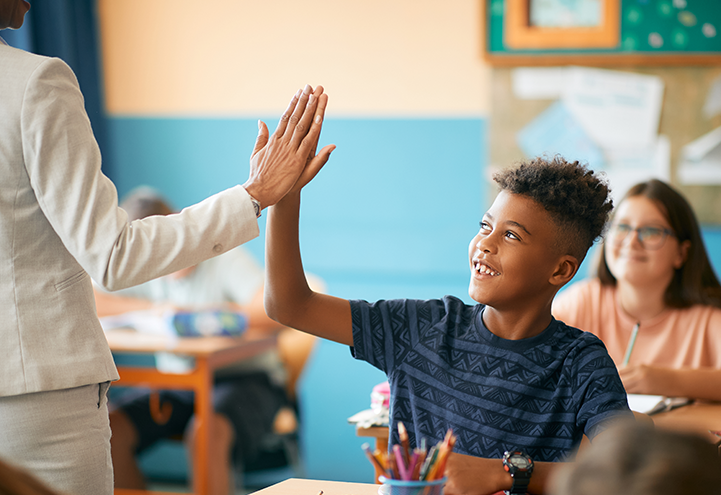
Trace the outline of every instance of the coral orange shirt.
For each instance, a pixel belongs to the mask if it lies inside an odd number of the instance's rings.
[[[629,363],[653,365],[674,368],[703,368],[708,367],[721,369],[721,309],[709,306],[696,305],[685,309],[668,309],[652,319],[640,322],[640,327]],[[597,278],[574,284],[558,295],[553,305],[553,314],[555,318],[579,329],[593,333],[603,341],[617,366],[622,363],[636,320],[624,312],[617,300],[616,287],[602,285]]]

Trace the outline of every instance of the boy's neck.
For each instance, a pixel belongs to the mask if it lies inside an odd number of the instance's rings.
[[[543,332],[552,321],[551,308],[550,302],[548,305],[532,312],[523,312],[516,310],[499,310],[489,306],[484,309],[482,317],[484,325],[490,332],[499,337],[508,340],[519,340],[533,337]]]

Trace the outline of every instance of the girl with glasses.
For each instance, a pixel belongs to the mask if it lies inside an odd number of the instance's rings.
[[[598,262],[596,278],[577,283],[558,295],[554,302],[553,315],[568,324],[593,333],[603,340],[620,371],[627,392],[712,400],[721,400],[721,286],[710,264],[694,213],[685,198],[670,186],[660,180],[651,180],[633,186],[617,206]],[[636,326],[636,336],[631,338]]]

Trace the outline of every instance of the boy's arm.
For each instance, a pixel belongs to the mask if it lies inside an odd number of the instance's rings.
[[[505,490],[510,490],[512,486],[512,477],[504,470],[501,459],[493,459],[470,456],[456,453],[452,453],[447,462],[445,474],[449,478],[444,488],[444,495],[484,495],[493,494]],[[563,463],[541,462],[534,462],[534,467],[527,493],[536,494],[543,493],[549,479],[554,471],[563,465]]]
[[[312,291],[306,280],[301,259],[298,236],[299,228],[300,191],[293,191],[277,204],[270,208],[266,231],[266,279],[264,303],[266,311],[269,316],[283,325],[347,345],[353,345],[352,322],[350,304],[348,300],[342,299]]]

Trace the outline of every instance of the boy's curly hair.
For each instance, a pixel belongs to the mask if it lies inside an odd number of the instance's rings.
[[[558,227],[559,235],[556,247],[582,261],[591,245],[602,235],[613,206],[606,181],[596,176],[592,170],[577,161],[569,162],[558,154],[551,159],[540,157],[522,163],[517,167],[496,173],[493,178],[499,185],[502,190],[529,197],[544,207]]]

